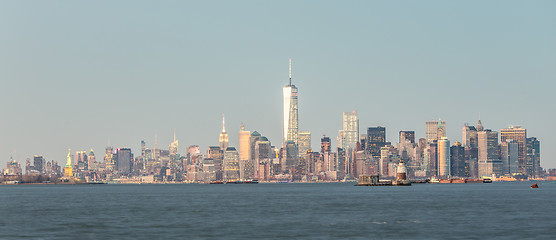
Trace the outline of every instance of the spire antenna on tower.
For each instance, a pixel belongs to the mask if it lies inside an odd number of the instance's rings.
[[[290,57],[289,59],[289,84],[291,87],[292,83],[292,61]]]
[[[226,132],[225,127],[225,116],[223,112],[222,117],[223,115],[222,126],[222,132]]]
[[[155,149],[158,149],[157,140],[157,134],[155,131]]]

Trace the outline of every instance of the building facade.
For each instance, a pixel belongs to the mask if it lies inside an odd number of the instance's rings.
[[[298,141],[298,90],[296,86],[292,84],[291,71],[291,58],[290,60],[290,65],[289,84],[283,88],[283,128],[283,142],[292,141],[297,145]]]

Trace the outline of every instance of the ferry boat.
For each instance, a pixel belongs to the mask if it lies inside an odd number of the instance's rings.
[[[485,181],[481,179],[465,179],[465,182],[468,183],[482,183]]]
[[[452,178],[451,183],[466,183],[465,179],[453,179]]]
[[[449,179],[441,179],[440,178],[439,183],[451,183],[451,180]]]

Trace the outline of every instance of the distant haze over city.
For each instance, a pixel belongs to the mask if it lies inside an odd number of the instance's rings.
[[[100,2],[4,1],[0,3],[0,81],[3,91],[0,95],[0,170],[12,157],[24,166],[25,160],[39,154],[64,166],[69,147],[73,152],[93,149],[100,162],[106,146],[131,148],[137,157],[142,139],[150,149],[154,147],[156,135],[158,147],[167,149],[176,134],[180,146],[179,153],[184,154],[188,145],[199,145],[203,154],[209,146],[218,146],[224,112],[230,146],[238,147],[238,132],[243,122],[246,130],[259,132],[278,148],[283,144],[283,89],[289,82],[288,58],[292,59],[292,81],[299,90],[299,131],[312,131],[312,149],[320,151],[320,139],[324,134],[332,139],[332,146],[336,148],[338,131],[342,129],[342,112],[358,111],[361,135],[371,126],[385,126],[387,140],[396,144],[401,130],[415,131],[416,139],[425,137],[425,122],[440,119],[446,122],[446,135],[452,144],[462,140],[462,128],[466,122],[474,126],[480,118],[485,128],[495,131],[516,125],[527,129],[527,135],[537,137],[541,144],[541,167],[556,168],[555,96],[556,82],[556,1],[512,1],[475,3],[438,1],[416,2],[330,2],[310,1],[168,2],[134,1]]]

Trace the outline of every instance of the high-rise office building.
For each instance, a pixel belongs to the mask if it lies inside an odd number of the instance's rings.
[[[427,121],[426,124],[426,138],[429,143],[439,139],[443,137],[446,137],[446,122],[444,121],[438,120],[440,121]]]
[[[410,143],[415,143],[415,132],[413,131],[400,131],[399,134],[399,143],[409,142]]]
[[[529,137],[531,138],[527,138],[526,143],[526,172],[528,177],[536,178],[540,176],[540,170],[541,172],[540,163],[540,141],[535,137]]]
[[[437,163],[438,151],[438,147],[437,140],[433,142],[427,143],[425,148],[424,151],[423,163],[422,167],[425,172],[426,172],[427,176],[436,176],[437,174]]]
[[[259,179],[263,179],[270,173],[265,170],[268,165],[270,168],[271,160],[274,158],[270,141],[266,137],[262,136],[255,142],[253,153],[254,151],[254,158],[250,160],[253,162],[254,170],[254,178]]]
[[[502,174],[514,174],[518,173],[519,155],[519,149],[517,141],[513,140],[506,140],[508,141],[501,142],[500,145],[500,152],[501,160],[503,165],[503,169]]]
[[[466,171],[465,153],[465,149],[463,145],[459,142],[456,141],[450,148],[450,160],[451,174],[452,176],[463,177],[468,177]]]
[[[93,151],[93,149],[91,149],[88,156],[88,161],[86,162],[88,162],[87,166],[88,164],[88,169],[92,170],[95,169],[96,169],[96,159],[95,155]]]
[[[238,134],[239,144],[240,178],[245,180],[246,179],[255,179],[255,170],[256,165],[254,161],[251,156],[252,154],[251,146],[252,148],[251,139],[251,135],[250,131],[246,131],[244,124],[240,124],[240,130]]]
[[[215,179],[218,180],[222,180],[223,174],[223,163],[224,151],[218,146],[210,146],[207,151],[207,158],[209,158],[213,159],[213,162],[215,170]]]
[[[518,152],[519,150],[518,159],[518,171],[523,174],[527,175],[526,165],[526,160],[527,150],[526,148],[527,130],[519,126],[510,126],[509,128],[500,130],[500,141],[505,142],[509,140],[515,140],[518,144]]]
[[[88,168],[88,159],[86,151],[76,151],[75,156],[75,161],[78,168],[78,169],[83,170],[89,169]]]
[[[45,170],[45,161],[43,157],[44,156],[39,155],[35,155],[33,159],[34,167],[39,173],[43,173]]]
[[[475,126],[471,126],[466,124],[466,125],[463,126],[462,135],[462,142],[463,146],[469,146],[473,148],[477,148],[477,132],[478,132]]]
[[[307,153],[311,148],[311,132],[309,131],[300,131],[298,136],[298,140],[299,156],[303,158],[304,158]]]
[[[291,71],[291,58],[290,61],[289,82],[290,83],[283,88],[283,132],[283,142],[292,141],[297,145],[298,141],[298,90],[296,86],[292,84]]]
[[[385,146],[390,145],[390,143],[386,141],[386,128],[384,127],[379,126],[375,127],[369,127],[367,130],[366,151],[373,157],[378,158],[380,157],[380,149]]]
[[[262,136],[258,131],[254,131],[250,136],[250,159],[255,159],[255,147],[257,142]]]
[[[119,172],[126,174],[131,172],[132,165],[133,155],[130,148],[117,148],[119,149],[116,149],[114,156],[115,155],[117,170]]]
[[[498,147],[498,132],[492,131],[489,129],[484,130],[478,133],[478,173],[480,177],[485,176],[490,176],[494,174],[501,175],[503,169],[502,162],[499,158]]]
[[[356,111],[350,112],[343,112],[343,127],[341,131],[339,131],[338,143],[338,147],[344,149],[349,149],[347,148],[355,149],[356,145],[359,140],[359,120],[358,115]]]
[[[111,146],[107,146],[109,147],[106,147],[105,152],[104,162],[107,169],[115,169],[115,161],[113,149]]]
[[[239,156],[240,160],[246,160],[250,159],[251,150],[250,136],[251,138],[251,132],[245,130],[245,126],[246,125],[242,124],[240,126],[240,130],[238,134],[239,146]]]
[[[321,153],[327,152],[331,152],[331,139],[329,137],[323,136],[321,139]]]
[[[287,171],[297,166],[299,161],[299,155],[298,148],[294,141],[290,140],[286,142],[284,147],[282,151],[282,158],[281,160],[282,170]]]
[[[170,144],[169,146],[169,150],[170,156],[175,156],[178,152],[179,143],[177,139],[176,138],[176,133],[174,130],[174,136],[173,140]]]
[[[223,164],[223,180],[226,181],[231,181],[238,180],[240,179],[239,164],[239,155],[235,147],[228,147],[224,153]]]
[[[436,141],[438,141],[438,176],[441,178],[447,178],[451,176],[450,154],[450,141],[445,137],[443,137]]]
[[[219,136],[219,144],[220,148],[224,151],[227,149],[229,144],[228,135],[225,128],[225,118],[223,113],[222,128],[222,130]]]

